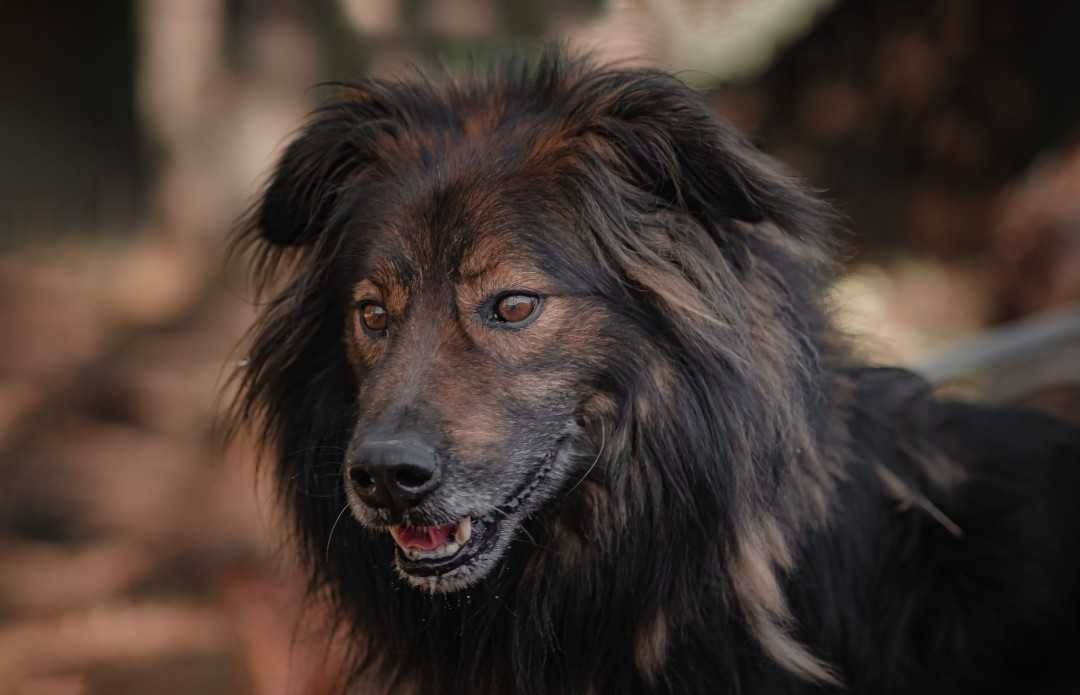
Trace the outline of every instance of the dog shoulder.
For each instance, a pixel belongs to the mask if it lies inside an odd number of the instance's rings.
[[[877,587],[879,606],[889,606],[905,619],[892,622],[890,627],[916,641],[894,645],[901,652],[922,654],[921,660],[931,671],[972,674],[986,682],[1024,682],[1036,672],[1052,680],[1068,676],[1052,673],[1064,644],[1072,643],[1080,629],[1080,560],[1075,552],[1080,534],[1080,506],[1075,503],[1080,484],[1080,428],[1034,409],[974,403],[939,396],[931,385],[911,372],[895,369],[857,369],[850,374],[856,394],[851,430],[857,475],[876,486],[884,517],[874,536],[884,585]]]

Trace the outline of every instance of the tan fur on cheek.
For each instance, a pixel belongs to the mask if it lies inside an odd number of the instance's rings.
[[[357,377],[373,367],[381,356],[384,350],[384,340],[374,339],[366,335],[358,324],[358,317],[355,309],[350,309],[346,314],[343,340],[345,345],[346,355]]]

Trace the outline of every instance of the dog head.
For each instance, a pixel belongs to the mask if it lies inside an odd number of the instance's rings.
[[[489,576],[536,518],[557,519],[561,505],[595,479],[622,510],[596,524],[649,523],[643,510],[674,503],[689,525],[734,539],[771,504],[784,454],[806,449],[818,356],[806,337],[821,330],[821,314],[801,309],[818,292],[826,259],[820,242],[831,221],[826,207],[788,179],[712,114],[703,98],[670,76],[650,71],[603,69],[549,55],[533,70],[517,64],[465,83],[367,81],[344,88],[342,97],[318,110],[286,150],[250,218],[247,237],[262,245],[264,270],[289,262],[289,278],[262,312],[243,382],[242,415],[261,416],[278,454],[279,474],[306,546],[332,580],[372,564],[392,565],[411,585],[445,593],[474,585]],[[373,533],[362,538],[336,529],[346,512]]]

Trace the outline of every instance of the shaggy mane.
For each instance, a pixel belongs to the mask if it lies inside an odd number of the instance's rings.
[[[326,596],[357,651],[352,677],[393,692],[789,692],[904,681],[911,644],[871,626],[867,591],[891,560],[874,548],[902,537],[955,538],[954,498],[926,477],[935,460],[949,460],[923,431],[902,424],[928,410],[932,397],[916,377],[896,371],[884,381],[853,362],[824,307],[837,219],[827,204],[714,116],[703,96],[661,71],[605,67],[551,50],[535,61],[512,60],[459,79],[364,80],[338,86],[339,96],[317,109],[290,145],[234,240],[240,253],[251,253],[257,283],[268,295],[254,328],[233,414],[236,423],[255,423],[276,464],[276,477],[317,594]],[[405,587],[386,566],[386,550],[362,530],[347,529],[340,467],[356,412],[357,391],[340,337],[344,307],[334,284],[351,233],[367,224],[365,199],[389,195],[406,162],[425,162],[438,180],[438,161],[470,161],[473,151],[496,152],[474,168],[477,181],[507,170],[547,182],[542,203],[586,244],[588,259],[553,259],[565,264],[582,263],[582,281],[642,337],[610,357],[610,369],[581,409],[574,448],[582,463],[579,477],[526,523],[498,570],[469,591],[433,596]],[[908,625],[906,593],[899,592],[877,608]],[[903,530],[887,531],[898,501],[908,505]],[[960,653],[946,644],[921,663],[937,664]],[[909,394],[885,412],[883,393]],[[884,656],[869,656],[868,643],[880,643]],[[841,493],[864,501],[840,506]]]

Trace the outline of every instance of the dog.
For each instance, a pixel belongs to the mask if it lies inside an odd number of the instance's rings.
[[[350,683],[373,693],[1072,693],[1079,682],[1069,661],[1080,623],[1080,430],[1036,411],[945,400],[913,372],[861,364],[830,319],[826,292],[834,271],[836,217],[829,205],[714,115],[701,95],[662,71],[605,66],[555,50],[456,79],[367,80],[340,86],[341,95],[318,109],[285,150],[239,233],[266,293],[239,381],[236,422],[257,427],[275,462],[276,480],[317,595],[330,601],[353,652]]]

